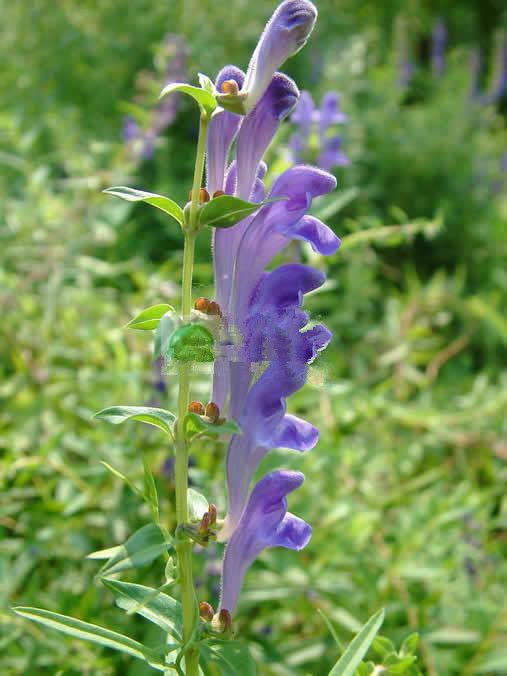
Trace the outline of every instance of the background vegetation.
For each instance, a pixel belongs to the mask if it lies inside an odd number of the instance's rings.
[[[329,285],[308,300],[309,309],[331,327],[336,339],[312,369],[309,386],[292,400],[292,408],[322,427],[321,444],[303,458],[279,450],[285,465],[303,469],[308,479],[290,507],[314,525],[313,541],[302,554],[268,551],[249,573],[237,621],[264,675],[325,674],[337,658],[337,648],[318,610],[325,612],[343,643],[381,606],[388,612],[382,631],[398,646],[412,631],[420,632],[419,663],[422,673],[442,676],[507,673],[507,427],[507,144],[505,91],[494,94],[502,74],[494,49],[496,30],[506,23],[501,1],[389,2],[320,0],[320,23],[308,47],[286,68],[317,100],[329,89],[340,91],[348,122],[342,129],[350,166],[338,169],[339,190],[333,200],[315,207],[344,239],[342,249],[327,262]],[[196,140],[195,110],[182,99],[170,124],[158,131],[152,157],[139,156],[139,146],[122,140],[124,117],[129,114],[145,132],[158,120],[157,96],[169,74],[180,68],[193,81],[199,69],[212,76],[227,61],[245,65],[273,2],[187,0],[181,1],[4,2],[0,30],[0,82],[4,103],[0,111],[0,670],[2,674],[143,675],[146,668],[122,657],[41,629],[12,615],[10,605],[35,605],[70,614],[155,641],[148,624],[114,609],[110,593],[93,580],[98,563],[84,560],[89,552],[121,542],[150,518],[140,500],[99,462],[103,459],[138,482],[142,476],[141,449],[156,469],[164,519],[171,523],[174,497],[167,450],[156,431],[115,429],[89,419],[106,405],[172,401],[174,384],[170,373],[164,391],[152,366],[150,341],[122,328],[140,308],[177,297],[181,261],[179,232],[153,210],[104,197],[100,191],[110,185],[126,184],[186,200]],[[193,458],[192,483],[224,506],[222,449],[208,444]],[[217,601],[219,549],[199,553],[199,598]],[[444,73],[431,72],[431,35],[438,17],[445,19],[449,35]],[[203,237],[198,251],[197,294],[212,293],[208,241]],[[274,173],[289,162],[287,123],[270,158]],[[132,573],[130,579],[158,586],[164,568],[162,563]],[[271,454],[261,471],[280,461]]]

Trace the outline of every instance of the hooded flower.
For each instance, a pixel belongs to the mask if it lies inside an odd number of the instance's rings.
[[[312,531],[310,526],[304,521],[287,511],[287,495],[299,487],[304,482],[304,475],[298,472],[286,471],[275,471],[262,478],[253,489],[239,524],[226,549],[223,566],[220,609],[228,610],[231,614],[235,611],[242,584],[247,570],[258,555],[267,547],[283,547],[294,550],[299,550],[305,547],[310,539]]]
[[[303,474],[279,471],[264,477],[250,492],[253,476],[262,458],[273,448],[283,447],[306,452],[318,441],[318,431],[311,423],[287,413],[287,398],[305,384],[309,364],[330,340],[330,333],[322,324],[308,329],[308,316],[302,309],[303,295],[323,285],[324,274],[302,264],[283,265],[267,272],[269,264],[292,240],[306,240],[318,253],[329,254],[337,250],[340,241],[330,228],[308,213],[314,198],[334,190],[336,178],[321,169],[304,165],[295,166],[278,176],[267,191],[265,185],[266,166],[262,158],[284,118],[294,109],[300,94],[293,80],[275,70],[306,41],[317,15],[314,6],[306,0],[285,0],[269,22],[252,57],[246,77],[232,65],[223,69],[216,79],[215,90],[224,92],[223,110],[215,114],[210,124],[207,148],[207,187],[210,194],[221,191],[249,201],[261,202],[266,194],[272,201],[229,229],[215,229],[213,246],[216,296],[223,316],[223,339],[217,347],[212,398],[224,413],[239,423],[242,433],[232,437],[227,452],[226,469],[229,503],[224,525],[218,536],[221,541],[228,540],[223,569],[222,610],[234,611],[245,571],[265,546],[283,546],[298,550],[307,543],[311,531],[307,524],[287,512],[285,496],[303,482]],[[327,100],[324,116],[333,125],[341,116],[336,98]],[[241,106],[229,105],[231,101],[241,102]]]
[[[251,58],[243,85],[238,92],[219,94],[218,100],[225,108],[244,114],[250,113],[262,97],[270,83],[274,74],[283,63],[303,47],[312,31],[317,17],[317,11],[314,5],[308,0],[285,0],[279,6],[266,26],[264,31]],[[219,93],[223,90],[217,87]]]

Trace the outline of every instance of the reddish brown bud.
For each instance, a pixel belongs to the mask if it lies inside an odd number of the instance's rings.
[[[206,406],[205,413],[205,415],[209,418],[214,421],[218,420],[220,415],[220,410],[217,404],[213,402],[209,402]]]
[[[212,300],[209,304],[207,312],[209,315],[222,316],[222,315],[221,309],[218,303]]]
[[[191,201],[192,201],[193,196],[193,192],[194,191],[190,190],[188,196],[188,200]]]
[[[200,415],[204,415],[205,413],[205,409],[204,404],[198,401],[193,401],[188,405],[188,410],[190,413],[194,413]]]
[[[220,628],[225,631],[229,630],[232,626],[232,620],[231,615],[229,611],[225,609],[221,609],[219,612],[218,620]]]
[[[213,198],[214,198],[225,195],[225,192],[222,190],[218,190],[213,193]]]
[[[224,81],[221,87],[221,91],[225,94],[236,95],[238,95],[239,91],[238,83],[234,80],[226,80],[228,81]]]
[[[209,514],[209,525],[211,526],[215,525],[217,518],[217,509],[215,505],[210,503],[208,512]]]
[[[207,314],[209,310],[209,307],[211,302],[208,298],[200,297],[195,300],[194,304],[194,308],[199,311]]]
[[[198,532],[200,536],[207,536],[208,534],[210,522],[210,516],[209,512],[206,512],[203,516],[201,522],[199,526]]]
[[[214,609],[209,603],[205,601],[201,601],[199,604],[199,613],[201,618],[209,623],[213,619],[214,613]]]
[[[199,192],[199,202],[202,203],[210,201],[210,196],[208,192],[205,188],[201,188]]]

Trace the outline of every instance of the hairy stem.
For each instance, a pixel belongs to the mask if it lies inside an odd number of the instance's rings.
[[[201,115],[199,135],[188,224],[183,227],[185,232],[181,294],[181,312],[184,320],[189,320],[192,304],[192,279],[198,213],[199,197],[204,168],[206,141],[209,120],[207,116]],[[183,421],[188,409],[190,397],[190,386],[191,364],[183,362],[179,368],[178,419],[175,432],[176,460],[175,472],[176,484],[176,513],[178,526],[188,521],[187,491],[188,487],[188,447],[184,432]],[[194,588],[192,566],[192,543],[189,539],[179,542],[177,546],[180,580],[183,621],[183,636],[184,644],[191,642],[198,619],[197,601]],[[190,646],[185,653],[185,669],[187,676],[198,676],[199,651],[197,646]]]

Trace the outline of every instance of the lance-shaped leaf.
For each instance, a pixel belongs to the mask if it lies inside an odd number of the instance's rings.
[[[187,413],[184,419],[184,426],[185,434],[189,437],[197,434],[214,437],[221,434],[233,435],[234,434],[241,434],[241,429],[235,421],[231,420],[213,422],[205,417],[194,413]]]
[[[84,640],[122,652],[147,662],[154,668],[160,671],[165,671],[164,658],[163,654],[158,654],[154,651],[147,648],[138,642],[128,637],[100,626],[79,620],[68,616],[42,609],[29,607],[16,607],[12,609],[16,614],[76,638]]]
[[[201,209],[199,215],[199,221],[201,225],[206,225],[217,228],[229,228],[245,218],[249,216],[265,205],[285,198],[279,198],[268,200],[258,203],[249,202],[230,195],[221,195],[204,204]]]
[[[213,676],[218,673],[224,676],[237,676],[239,673],[243,676],[255,676],[257,672],[255,664],[247,647],[239,642],[227,640],[227,641],[216,640],[201,643],[201,652],[200,665],[203,672],[204,676]]]
[[[338,661],[329,673],[329,676],[353,676],[360,663],[367,652],[382,624],[384,620],[384,610],[381,610],[373,615],[357,634]]]
[[[214,111],[217,106],[217,101],[214,95],[209,90],[182,83],[171,83],[164,88],[161,93],[159,98],[175,92],[183,93],[191,97],[196,101],[203,112],[209,115]]]
[[[168,312],[175,312],[174,308],[167,304],[158,304],[145,309],[128,323],[126,327],[141,330],[152,330],[157,328],[162,317]]]
[[[108,579],[103,580],[103,584],[112,591],[116,598],[117,605],[127,612],[132,611],[140,615],[159,626],[165,631],[179,641],[182,641],[182,612],[180,603],[166,594],[161,592],[154,596],[155,589],[136,584],[123,582],[116,580]]]
[[[152,407],[124,406],[114,406],[103,409],[93,416],[113,424],[120,424],[128,420],[134,420],[144,422],[154,426],[164,431],[172,438],[173,434],[172,430],[176,417],[172,412],[163,409]]]
[[[141,567],[151,562],[172,547],[172,537],[157,524],[152,523],[143,527],[137,531],[122,545],[114,549],[111,558],[103,565],[98,574],[99,577],[108,576],[129,569]],[[99,551],[90,554],[88,558],[96,559],[104,553]]]
[[[145,202],[159,209],[173,217],[181,226],[184,220],[183,211],[179,205],[171,199],[161,195],[143,191],[123,186],[118,186],[105,189],[103,192],[131,202]]]

